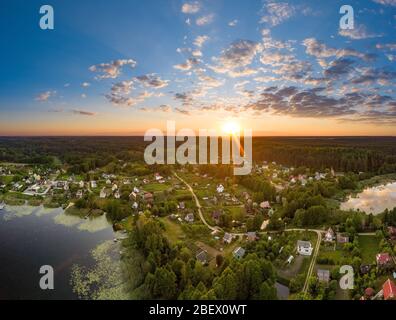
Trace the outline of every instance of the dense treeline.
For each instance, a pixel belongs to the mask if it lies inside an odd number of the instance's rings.
[[[220,257],[216,257],[217,267],[215,269],[202,265],[195,257],[195,253],[182,243],[172,246],[165,237],[162,225],[158,220],[151,218],[147,215],[137,218],[136,225],[126,245],[128,249],[124,258],[134,260],[129,265],[128,273],[131,280],[129,284],[134,298],[143,299],[243,299],[276,299],[276,292],[274,285],[276,277],[272,264],[267,260],[254,254],[248,254],[242,261]]]
[[[275,161],[290,166],[305,166],[316,169],[323,169],[333,167],[335,171],[352,172],[372,172],[377,174],[381,174],[395,172],[396,168],[396,138],[390,137],[353,137],[331,138],[303,138],[255,138],[253,141],[253,151],[255,160]]]
[[[282,164],[295,167],[304,166],[318,170],[333,167],[335,171],[352,172],[371,172],[377,174],[396,172],[396,137],[365,137],[311,138],[255,137],[253,141],[253,159],[257,161],[275,161]],[[59,160],[71,166],[71,170],[76,173],[85,172],[105,165],[116,159],[134,161],[143,161],[143,153],[148,142],[144,142],[143,137],[22,137],[6,138],[2,137],[0,141],[0,161],[13,162],[50,164],[55,165]],[[215,175],[219,177],[230,175],[232,167],[228,166],[202,166],[202,171]],[[221,155],[221,145],[218,151]]]

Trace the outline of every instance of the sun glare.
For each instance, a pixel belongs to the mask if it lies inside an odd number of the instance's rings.
[[[239,124],[238,124],[234,122],[228,122],[224,124],[222,128],[223,132],[230,135],[235,135],[239,133],[241,129],[240,128]]]

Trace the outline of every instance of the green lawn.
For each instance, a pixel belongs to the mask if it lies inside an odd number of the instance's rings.
[[[174,244],[179,241],[185,239],[186,237],[179,223],[177,222],[170,221],[168,217],[163,217],[165,218],[159,218],[161,221],[165,226],[165,234],[169,241],[173,244]]]
[[[165,184],[156,183],[153,183],[145,185],[144,184],[143,188],[145,191],[154,193],[155,192],[159,192],[164,191],[170,188],[171,186],[167,184],[163,183]]]
[[[359,246],[361,251],[362,259],[362,263],[365,264],[370,264],[375,262],[375,257],[379,250],[379,239],[375,236],[364,236],[360,235],[358,239],[359,239]]]

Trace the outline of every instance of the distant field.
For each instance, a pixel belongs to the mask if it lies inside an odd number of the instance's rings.
[[[359,236],[359,246],[361,251],[362,259],[362,263],[365,264],[370,264],[375,262],[375,257],[378,252],[379,248],[379,240],[377,237],[373,236]]]

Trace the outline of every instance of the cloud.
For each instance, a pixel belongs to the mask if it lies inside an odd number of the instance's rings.
[[[197,2],[192,2],[188,3],[184,3],[182,6],[181,11],[186,14],[194,14],[199,12],[201,8],[200,4]]]
[[[172,108],[168,105],[163,104],[163,105],[158,106],[153,108],[148,108],[144,107],[140,108],[141,111],[152,112],[158,112],[158,111],[167,113],[172,111]]]
[[[237,40],[232,43],[228,48],[223,51],[220,57],[214,58],[215,65],[209,66],[212,70],[218,73],[227,73],[230,75],[238,76],[238,74],[242,75],[253,74],[252,69],[244,68],[251,64],[256,55],[261,49],[260,44],[256,42],[248,40]]]
[[[192,101],[193,103],[193,98],[191,94],[192,93],[186,92],[182,92],[184,93],[175,93],[174,98],[174,99],[182,102],[182,105],[191,105]]]
[[[90,83],[88,82],[84,82],[80,85],[85,88],[90,86]]]
[[[368,32],[366,27],[363,25],[358,25],[360,26],[355,26],[354,29],[340,29],[339,31],[339,35],[350,38],[356,40],[372,38],[379,37],[383,36],[381,35]]]
[[[207,15],[199,17],[201,18],[196,19],[196,25],[199,26],[204,26],[209,24],[213,22],[214,18],[214,14],[209,14]]]
[[[200,48],[202,47],[204,43],[210,39],[208,36],[204,35],[200,36],[197,36],[194,41],[194,45]]]
[[[354,65],[354,61],[350,59],[346,58],[340,58],[331,62],[328,68],[324,71],[324,75],[327,77],[332,78],[337,78],[343,75],[350,73],[353,69],[352,68],[353,63]]]
[[[266,23],[273,27],[278,25],[294,16],[296,12],[296,8],[293,6],[287,3],[283,2],[272,2],[274,1],[265,4],[263,9],[268,13],[262,17],[260,21],[260,23]]]
[[[123,81],[113,84],[113,85],[111,89],[112,94],[117,95],[123,94],[128,95],[131,91],[133,88],[133,81]]]
[[[199,60],[195,58],[188,58],[185,63],[174,65],[173,67],[178,70],[184,71],[188,71],[190,70],[199,63]]]
[[[376,3],[388,6],[396,6],[396,0],[372,0]]]
[[[338,57],[354,56],[364,60],[370,60],[374,57],[371,55],[365,54],[353,49],[338,49],[331,47],[329,47],[323,43],[319,41],[314,38],[308,38],[303,41],[303,44],[306,48],[306,53],[310,55],[314,56],[318,58],[327,58],[335,56]],[[320,64],[323,64],[323,61],[320,61]]]
[[[140,82],[145,86],[147,87],[151,87],[157,89],[163,88],[169,85],[169,80],[163,80],[159,77],[154,74],[146,74],[148,75],[144,75],[136,77],[136,80]]]
[[[70,111],[74,114],[88,116],[96,116],[97,114],[93,112],[76,109],[72,109],[74,110]]]
[[[56,93],[56,91],[45,91],[47,92],[43,92],[38,95],[35,99],[37,101],[43,102],[48,101],[50,97],[53,97]]]
[[[177,108],[175,108],[175,111],[183,115],[191,115],[189,111],[183,109]]]
[[[121,71],[122,67],[127,65],[133,68],[137,65],[136,61],[132,59],[118,59],[120,60],[116,60],[109,62],[111,63],[103,63],[96,65],[91,66],[89,69],[92,72],[94,72],[101,73],[95,78],[100,79],[107,79],[109,78],[114,79],[118,77],[121,73]]]
[[[238,23],[239,21],[236,19],[233,20],[228,23],[228,26],[233,27],[235,27]]]

